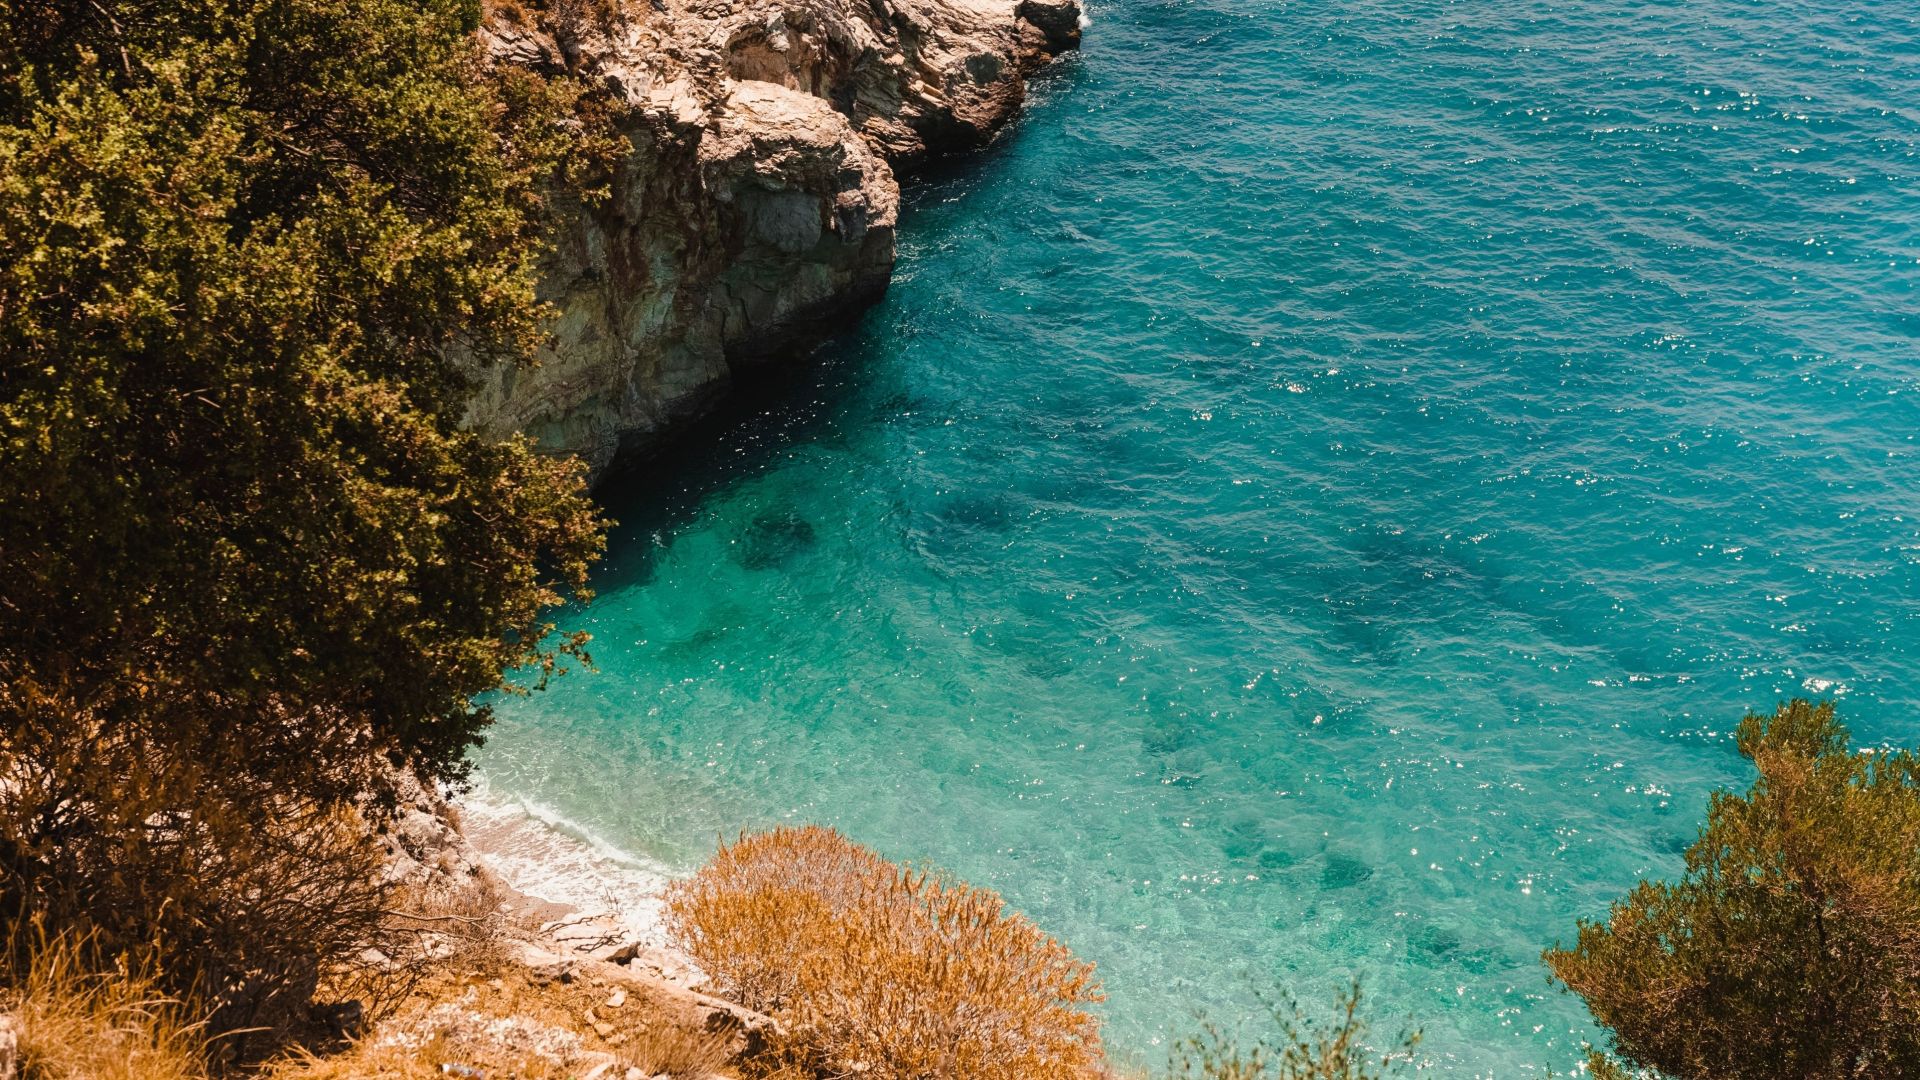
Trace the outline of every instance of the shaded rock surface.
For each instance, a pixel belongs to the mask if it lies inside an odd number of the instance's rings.
[[[479,854],[458,827],[455,813],[443,795],[430,785],[424,784],[409,770],[395,770],[393,780],[397,802],[392,819],[379,836],[386,850],[386,879],[389,884],[442,893],[460,893],[486,874]]]
[[[497,9],[481,36],[495,62],[597,79],[620,104],[617,127],[630,149],[614,175],[609,200],[590,206],[561,194],[556,250],[542,269],[542,293],[557,309],[553,342],[533,369],[492,368],[482,372],[467,420],[486,432],[525,431],[550,450],[577,453],[599,471],[624,447],[643,446],[707,408],[733,382],[817,339],[828,322],[879,297],[891,276],[899,195],[894,169],[981,144],[1018,111],[1028,75],[1079,40],[1079,0],[650,0],[529,12],[516,6]]]

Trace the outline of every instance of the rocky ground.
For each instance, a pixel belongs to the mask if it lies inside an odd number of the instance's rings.
[[[464,833],[459,809],[418,784],[405,784],[402,810],[388,835],[391,880],[411,896],[440,898],[434,918],[486,923],[483,930],[464,936],[450,929],[436,946],[447,953],[403,1004],[362,1037],[357,1057],[429,1054],[446,1074],[472,1077],[539,1074],[528,1062],[574,1077],[695,1080],[731,1075],[731,1065],[756,1051],[771,1019],[704,992],[705,977],[691,959],[635,925],[625,910],[564,905],[536,897],[495,871],[485,850]]]

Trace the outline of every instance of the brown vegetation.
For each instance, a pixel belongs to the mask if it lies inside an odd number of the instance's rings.
[[[1096,1019],[1084,1006],[1102,1000],[1091,968],[1021,915],[1008,911],[997,895],[933,873],[902,869],[829,829],[810,825],[743,836],[669,894],[669,927],[730,997],[783,1023],[761,1065],[793,1076],[858,1074],[876,1080],[950,1076],[984,1080],[1075,1080],[1104,1073]]]
[[[161,752],[140,734],[103,722],[62,700],[34,700],[18,685],[0,689],[0,702],[20,722],[0,734],[0,890],[14,947],[35,941],[40,930],[79,932],[107,956],[130,955],[162,977],[170,994],[193,996],[214,1029],[252,1031],[217,1044],[225,1054],[245,1054],[283,1028],[329,969],[384,941],[388,896],[382,880],[382,853],[360,812],[342,803],[275,789],[268,778],[234,765],[230,756],[244,750],[231,739],[198,740],[199,754]],[[13,970],[30,970],[34,958],[15,954]]]
[[[94,974],[95,950],[68,935],[49,940],[39,937],[29,951],[32,957],[24,977],[0,999],[13,1016],[17,1040],[17,1067],[25,1080],[197,1080],[202,1074],[206,1042],[201,1028],[189,1019],[180,1003],[166,996],[148,972],[122,970],[105,975]]]
[[[729,1077],[727,1039],[691,1025],[672,1002],[651,999],[643,990],[605,983],[590,976],[563,981],[546,978],[505,960],[497,948],[485,953],[459,951],[407,983],[405,996],[391,1003],[385,1020],[365,1038],[322,1054],[297,1051],[250,1073],[262,1080],[426,1080],[451,1075],[515,1076],[524,1080],[571,1080],[605,1064],[604,1076],[617,1080],[637,1068],[644,1077],[703,1080]],[[0,1017],[10,1018],[18,1039],[17,1067],[23,1080],[205,1080],[220,1073],[207,1026],[194,1021],[190,1006],[167,996],[153,973],[104,965],[97,949],[64,936],[17,949],[30,958],[28,974],[0,997]],[[491,956],[475,967],[465,961]]]

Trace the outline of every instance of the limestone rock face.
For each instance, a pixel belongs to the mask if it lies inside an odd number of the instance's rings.
[[[909,163],[932,153],[964,149],[982,142],[1020,107],[1026,75],[1054,54],[1078,45],[1080,9],[1076,0],[864,0],[737,3],[726,0],[706,0],[695,9],[714,24],[706,43],[723,57],[732,78],[777,83],[827,100],[895,164]]]
[[[867,145],[853,134],[845,118],[817,98],[767,82],[733,82],[723,110],[701,146],[701,166],[708,185],[722,204],[720,240],[724,258],[712,304],[722,345],[731,357],[756,357],[778,353],[839,307],[872,299],[885,287],[894,259],[894,228],[900,196],[892,174]]]
[[[1079,40],[1079,0],[648,0],[624,0],[594,14],[585,13],[499,16],[481,33],[494,62],[598,79],[623,106],[616,124],[631,149],[613,179],[611,199],[589,206],[561,195],[555,250],[542,269],[542,294],[557,309],[552,341],[535,368],[480,370],[467,421],[486,433],[527,432],[549,451],[577,453],[599,471],[624,447],[644,446],[708,407],[735,381],[815,340],[830,321],[879,297],[891,276],[899,197],[894,168],[981,143],[1019,109],[1027,75]]]

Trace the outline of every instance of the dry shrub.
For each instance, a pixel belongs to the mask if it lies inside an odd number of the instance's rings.
[[[495,970],[507,962],[511,922],[504,912],[501,891],[493,878],[482,876],[452,888],[427,885],[400,886],[387,893],[388,908],[378,933],[367,942],[372,949],[349,962],[334,965],[321,985],[321,997],[331,1000],[359,1002],[368,1020],[382,1019],[416,994],[422,981],[439,972]]]
[[[208,1020],[213,1046],[225,1057],[241,1059],[264,1050],[296,1020],[325,973],[384,940],[388,888],[383,882],[384,855],[360,813],[345,799],[301,795],[246,766],[250,743],[243,733],[182,725],[173,732],[189,750],[136,727],[105,722],[67,697],[28,695],[18,685],[0,688],[0,736],[0,938],[13,946],[2,977],[16,980],[36,962],[31,949],[37,931],[83,937],[103,956],[125,957]]]
[[[647,1077],[666,1076],[678,1080],[702,1080],[723,1073],[732,1058],[727,1038],[703,1030],[681,1026],[660,1025],[643,1029],[621,1047],[620,1058],[623,1065],[638,1068]]]
[[[762,1065],[792,1075],[859,1075],[875,1080],[957,1076],[978,1080],[1076,1080],[1105,1073],[1096,1019],[1084,1006],[1102,1000],[1091,964],[1077,960],[1066,947],[1005,906],[998,895],[942,876],[898,867],[828,828],[809,826],[742,836],[669,893],[668,927],[728,995],[783,1022]]]
[[[390,935],[416,956],[440,962],[442,966],[475,970],[496,968],[505,962],[513,922],[504,910],[504,896],[497,881],[483,874],[453,887],[409,886],[397,890],[392,897],[388,923]]]
[[[1417,1030],[1399,1035],[1385,1053],[1368,1047],[1369,1026],[1360,1013],[1361,989],[1357,981],[1336,998],[1332,1021],[1313,1021],[1291,1002],[1268,1006],[1276,1032],[1248,1042],[1215,1023],[1202,1020],[1200,1033],[1180,1040],[1173,1046],[1167,1080],[1386,1080],[1411,1062],[1421,1036]]]
[[[165,994],[151,974],[123,969],[105,974],[96,972],[97,949],[81,946],[71,934],[48,939],[35,934],[25,975],[6,997],[18,1025],[19,1071],[24,1080],[199,1080],[205,1055],[204,1032],[188,1019],[181,1004]]]

